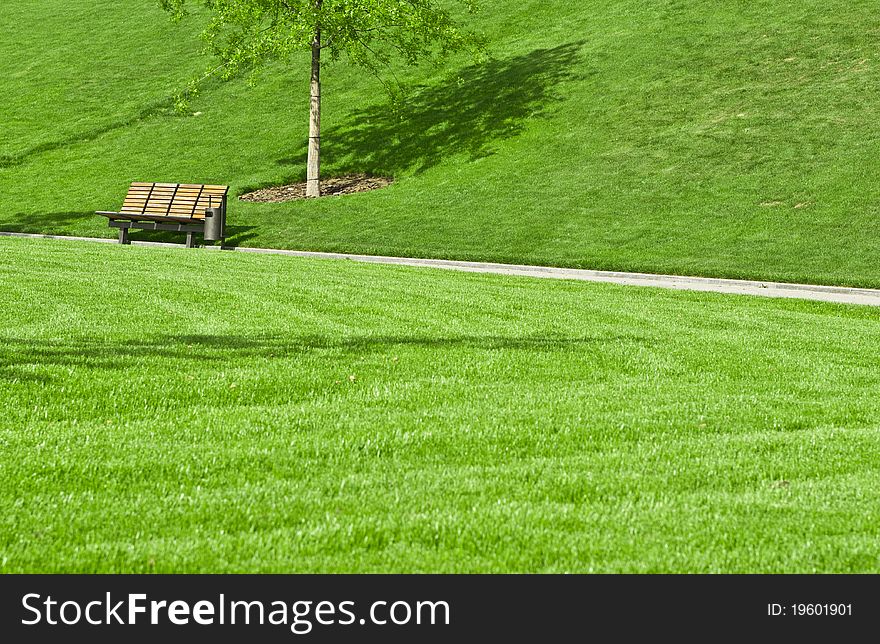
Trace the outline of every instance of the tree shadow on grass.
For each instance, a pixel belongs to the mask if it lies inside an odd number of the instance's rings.
[[[265,361],[290,359],[316,352],[331,351],[347,357],[390,352],[405,347],[425,348],[435,352],[462,349],[485,351],[531,352],[535,353],[623,342],[644,345],[654,344],[654,340],[635,334],[571,337],[536,335],[513,336],[491,335],[455,335],[445,336],[423,335],[365,335],[342,337],[312,334],[299,336],[175,335],[126,340],[80,338],[66,341],[21,340],[9,337],[0,338],[0,379],[44,380],[46,375],[29,373],[27,369],[43,367],[56,367],[116,370],[142,368],[144,359],[185,361],[213,368],[226,364],[241,366],[244,361],[255,358]],[[261,367],[271,370],[271,362]]]
[[[7,232],[33,234],[56,234],[58,230],[92,220],[99,223],[107,221],[91,211],[70,211],[68,212],[38,213],[30,214],[18,213],[9,221],[0,223],[0,231]],[[155,231],[132,229],[130,236],[132,240],[183,244],[185,240],[185,233]],[[256,232],[257,226],[227,225],[226,229],[227,235],[224,247],[234,247],[258,236]],[[119,232],[116,228],[110,228],[114,236]]]
[[[244,242],[258,237],[257,233],[251,231],[256,231],[258,227],[256,226],[234,226],[226,225],[226,238],[224,243],[224,247],[235,247],[239,246]]]
[[[32,158],[42,154],[74,145],[91,142],[107,134],[130,126],[153,117],[180,118],[174,109],[175,98],[172,94],[149,102],[128,114],[122,114],[88,130],[73,133],[53,141],[47,141],[15,153],[0,154],[0,168],[9,168],[19,166],[29,162]],[[207,79],[200,91],[204,94],[217,88],[223,81],[217,78]]]
[[[464,153],[471,161],[494,154],[493,144],[522,134],[530,120],[547,116],[553,104],[562,100],[560,85],[586,76],[580,56],[582,40],[547,49],[537,49],[527,54],[468,67],[452,79],[438,85],[419,88],[409,96],[400,110],[395,111],[386,103],[376,104],[356,112],[342,125],[325,129],[322,135],[322,159],[335,172],[365,172],[376,175],[394,175],[403,171],[425,172],[450,156]],[[279,160],[279,165],[290,166],[291,173],[287,181],[303,180],[307,152],[304,144],[297,156]]]
[[[148,104],[131,114],[125,115],[89,130],[72,134],[54,141],[48,141],[31,147],[17,153],[0,155],[0,168],[9,168],[25,164],[32,157],[76,144],[91,142],[106,134],[126,127],[160,113],[169,112],[173,104],[173,97],[168,97]]]
[[[61,211],[63,212],[40,213],[16,213],[11,220],[0,223],[0,229],[4,232],[11,232],[35,234],[50,234],[62,227],[73,226],[93,218],[99,218],[93,211]]]
[[[133,241],[137,241],[185,244],[186,233],[178,232],[159,231],[132,229],[130,231],[130,237]],[[251,232],[257,230],[258,226],[236,226],[226,225],[226,231],[227,235],[224,244],[224,248],[231,248],[239,246],[244,242],[259,236],[256,232]],[[201,243],[201,236],[196,233],[196,239],[197,243]]]

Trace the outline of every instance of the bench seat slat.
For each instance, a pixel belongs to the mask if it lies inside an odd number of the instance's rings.
[[[109,219],[131,221],[154,221],[158,222],[167,221],[171,221],[177,223],[201,223],[204,219],[193,218],[181,216],[156,215],[139,213],[122,213],[98,211],[97,214],[101,214]]]
[[[173,208],[171,209],[163,207],[149,207],[140,212],[147,214],[160,215],[167,214],[184,215],[188,217],[192,217],[194,212],[190,209],[178,209]]]

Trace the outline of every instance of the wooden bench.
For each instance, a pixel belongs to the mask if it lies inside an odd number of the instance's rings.
[[[96,213],[108,218],[110,227],[119,228],[119,243],[130,244],[128,232],[131,228],[182,232],[187,233],[186,248],[193,248],[195,234],[202,234],[204,239],[223,242],[225,235],[225,224],[228,186],[192,184],[156,183],[132,182],[119,212],[101,211]]]

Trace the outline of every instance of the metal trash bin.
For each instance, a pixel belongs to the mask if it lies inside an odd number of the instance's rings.
[[[205,241],[223,241],[225,234],[225,209],[221,207],[213,207],[205,209],[204,230],[203,237]]]

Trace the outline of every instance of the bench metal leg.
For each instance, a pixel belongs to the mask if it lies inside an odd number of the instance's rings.
[[[196,233],[189,232],[188,234],[187,232],[186,243],[186,248],[194,248],[194,234]]]
[[[129,229],[126,227],[121,227],[119,230],[119,243],[121,244],[130,245],[131,243],[129,236]]]

